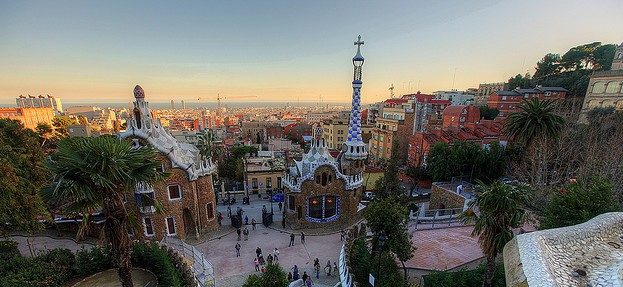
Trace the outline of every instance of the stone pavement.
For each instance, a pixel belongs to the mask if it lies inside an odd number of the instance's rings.
[[[313,275],[313,259],[319,258],[321,265],[320,280],[313,279],[317,286],[334,286],[338,280],[337,276],[327,277],[322,270],[329,259],[331,264],[338,259],[341,246],[340,234],[336,234],[320,236],[306,235],[306,244],[301,244],[299,235],[296,236],[295,245],[291,247],[287,247],[290,240],[289,233],[285,233],[258,225],[254,231],[249,227],[250,234],[248,241],[244,241],[244,235],[240,243],[241,247],[241,257],[235,256],[236,233],[232,233],[221,238],[195,245],[214,266],[217,280],[217,286],[241,286],[249,274],[255,273],[253,260],[256,256],[255,249],[260,246],[265,259],[276,247],[280,250],[279,263],[287,273],[296,264],[301,275],[305,272]]]
[[[439,229],[419,230],[414,232],[412,240],[413,244],[417,247],[413,258],[405,263],[406,267],[413,268],[431,270],[447,270],[479,259],[483,257],[477,237],[470,237],[474,226],[466,226],[464,227],[455,227]]]
[[[30,242],[31,248],[35,255],[43,251],[56,248],[66,248],[71,250],[74,252],[82,248],[83,247],[87,249],[91,248],[93,245],[89,243],[77,243],[73,240],[68,238],[57,238],[44,235],[40,235],[34,236],[29,237],[21,235],[13,235],[6,238],[9,240],[16,241],[21,254],[24,256],[31,256],[31,252],[28,246],[28,242]]]

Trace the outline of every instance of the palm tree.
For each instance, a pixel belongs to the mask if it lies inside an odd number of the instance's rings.
[[[512,139],[518,140],[528,146],[537,138],[554,138],[559,135],[562,130],[565,120],[560,116],[555,114],[553,104],[555,100],[539,100],[539,98],[533,98],[529,101],[523,101],[516,112],[511,113],[507,118],[504,133]]]
[[[528,217],[528,212],[522,207],[528,202],[528,190],[525,186],[506,184],[498,180],[495,181],[489,185],[485,185],[482,181],[477,180],[476,194],[476,198],[469,203],[469,209],[461,215],[461,220],[466,223],[476,223],[471,236],[477,236],[482,250],[486,257],[487,261],[487,267],[483,284],[484,287],[489,287],[493,286],[493,276],[496,268],[495,263],[496,256],[502,251],[505,245],[514,237],[512,229],[519,227],[527,221]]]
[[[58,142],[58,151],[50,157],[45,166],[53,175],[51,186],[41,192],[42,197],[47,201],[54,204],[65,203],[65,210],[69,212],[78,212],[85,215],[84,220],[88,220],[89,211],[101,209],[106,218],[102,231],[103,239],[112,246],[113,262],[118,268],[118,275],[123,287],[132,286],[130,257],[131,247],[131,241],[128,233],[134,225],[135,221],[124,205],[124,195],[132,191],[139,184],[153,184],[163,180],[168,175],[157,170],[161,163],[156,160],[156,154],[152,149],[145,147],[134,147],[130,141],[124,140],[111,136],[103,136],[95,138],[67,138]]]
[[[207,159],[209,156],[213,159],[218,159],[219,155],[223,154],[224,150],[222,146],[216,142],[217,138],[211,130],[208,131],[200,135],[199,134],[197,147],[199,150],[199,152],[203,159]]]

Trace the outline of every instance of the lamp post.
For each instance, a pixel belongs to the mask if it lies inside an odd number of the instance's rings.
[[[383,251],[384,243],[384,242],[386,239],[385,235],[381,232],[381,233],[378,238],[379,256],[378,254],[379,258],[377,268],[376,278],[375,280],[375,284],[376,286],[376,282],[379,280],[380,272],[381,256]]]

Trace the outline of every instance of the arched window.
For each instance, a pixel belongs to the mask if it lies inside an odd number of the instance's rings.
[[[307,202],[307,216],[308,220],[316,222],[326,222],[334,220],[339,216],[339,197],[331,195],[327,195],[323,196],[320,196],[309,198]]]
[[[609,82],[606,87],[606,92],[607,94],[618,93],[619,91],[620,83],[618,82],[616,82],[612,81],[614,82]]]
[[[604,92],[604,88],[605,86],[603,82],[597,82],[593,84],[591,91],[591,93],[602,93]]]
[[[322,186],[326,186],[327,184],[327,179],[328,181],[327,175],[326,171],[325,173],[324,171],[322,174]]]

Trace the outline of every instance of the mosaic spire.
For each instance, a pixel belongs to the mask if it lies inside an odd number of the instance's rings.
[[[347,141],[345,142],[344,149],[346,158],[351,159],[364,159],[368,156],[367,145],[362,141],[361,120],[361,97],[360,93],[362,85],[362,67],[364,63],[364,59],[359,48],[365,43],[361,40],[361,36],[358,36],[358,40],[353,44],[357,46],[357,53],[352,59],[354,67],[354,78],[352,84],[353,89],[352,102],[352,108],[349,123],[349,128]]]

